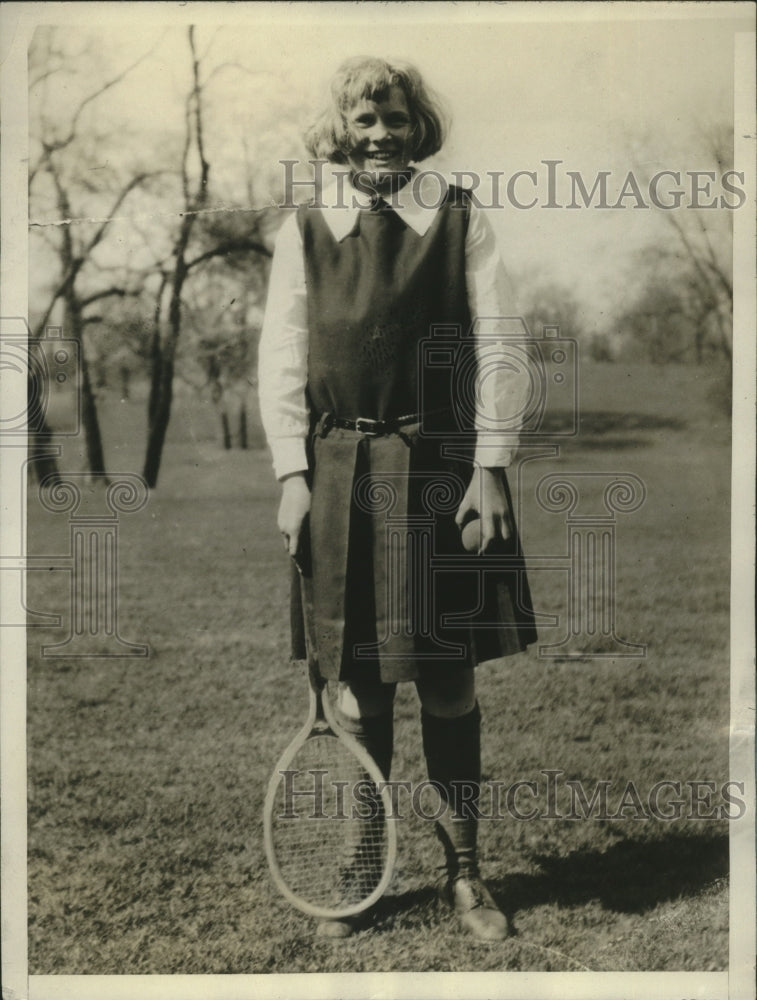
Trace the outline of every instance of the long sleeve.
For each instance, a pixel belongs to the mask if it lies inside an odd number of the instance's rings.
[[[526,331],[517,315],[513,292],[498,251],[493,230],[485,215],[473,208],[466,240],[466,278],[470,311],[476,325],[479,378],[476,388],[477,407],[476,426],[477,434],[476,461],[487,468],[510,465],[519,441],[519,415],[523,412],[531,386],[524,360],[523,341]],[[276,243],[259,352],[259,395],[263,425],[273,457],[274,470],[278,478],[307,469],[306,440],[310,423],[306,400],[308,336],[306,291],[302,241],[294,214],[282,225]]]
[[[307,469],[306,444],[309,422],[306,400],[308,333],[305,276],[301,236],[293,214],[284,222],[277,237],[269,284],[267,301],[259,349],[259,399],[263,425],[272,453],[275,473],[278,478]]]
[[[475,461],[485,467],[503,467],[511,464],[518,446],[520,421],[532,389],[528,371],[528,353],[523,344],[528,332],[518,314],[514,293],[500,256],[491,224],[482,212],[473,206],[466,241],[466,279],[470,312],[475,324],[478,365],[478,382],[476,388],[476,424],[477,436]]]

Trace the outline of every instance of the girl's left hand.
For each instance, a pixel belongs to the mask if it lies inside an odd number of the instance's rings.
[[[483,468],[476,465],[469,485],[456,515],[456,523],[460,529],[471,512],[478,514],[481,520],[481,541],[480,552],[484,552],[494,540],[508,540],[514,532],[510,512],[502,481],[500,468]]]

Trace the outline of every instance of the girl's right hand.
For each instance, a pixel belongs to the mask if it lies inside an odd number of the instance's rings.
[[[296,556],[303,524],[310,510],[311,496],[304,473],[293,473],[282,480],[283,491],[278,513],[277,524],[283,538],[285,547],[290,556]]]

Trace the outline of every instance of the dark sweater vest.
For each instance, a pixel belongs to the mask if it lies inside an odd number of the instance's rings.
[[[367,672],[386,682],[415,679],[422,663],[458,668],[521,650],[535,638],[530,600],[517,537],[507,547],[515,560],[512,570],[480,576],[477,570],[432,574],[430,562],[435,556],[464,556],[454,517],[472,472],[465,456],[475,446],[475,433],[454,414],[456,337],[471,335],[465,276],[465,245],[470,208],[465,191],[451,187],[429,230],[421,237],[390,209],[360,212],[351,232],[338,243],[319,208],[303,207],[297,213],[304,246],[309,336],[307,397],[314,425],[324,412],[344,418],[388,419],[422,412],[431,418],[400,433],[372,439],[352,431],[326,428],[309,439],[312,499],[309,523],[315,635],[321,674],[330,680]],[[450,361],[437,367],[422,362],[420,349],[437,326]],[[293,573],[292,606],[293,656],[304,657],[299,581]],[[451,431],[455,437],[455,457],[444,452]]]
[[[469,217],[468,196],[459,188],[451,187],[429,230],[421,237],[390,209],[360,212],[353,230],[338,243],[319,209],[303,206],[297,215],[303,239],[306,274],[309,336],[308,397],[315,417],[326,411],[351,419],[359,416],[383,419],[419,412],[419,341],[430,337],[435,326],[457,327],[464,336],[470,325],[465,278],[465,240]],[[450,372],[425,383],[423,404],[426,410],[449,406]]]

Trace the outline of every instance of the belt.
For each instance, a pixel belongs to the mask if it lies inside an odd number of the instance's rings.
[[[446,412],[446,409],[430,411],[424,414],[416,413],[388,419],[376,419],[365,417],[358,417],[354,419],[343,418],[329,412],[323,414],[317,424],[315,432],[324,438],[333,427],[354,431],[369,437],[379,437],[398,433],[403,426],[421,423],[425,417]]]

